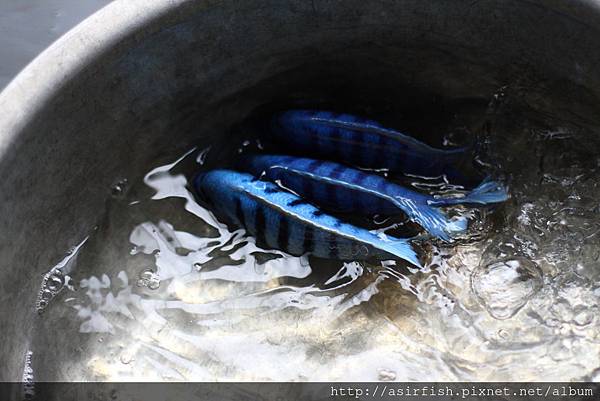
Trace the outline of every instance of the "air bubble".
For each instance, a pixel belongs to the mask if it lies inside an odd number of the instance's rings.
[[[50,289],[45,289],[40,293],[41,301],[47,301],[51,300],[54,294]]]
[[[578,313],[574,316],[573,321],[576,325],[581,326],[586,326],[592,323],[594,316],[592,312],[587,310],[583,310]]]
[[[146,269],[141,273],[137,282],[137,287],[146,287],[152,290],[158,289],[160,286],[160,279],[158,275],[151,269]]]
[[[381,381],[392,381],[396,380],[397,375],[395,371],[390,370],[386,369],[379,369],[378,372],[378,380]]]
[[[128,180],[126,179],[120,179],[111,186],[111,193],[112,197],[117,198],[123,198],[127,190],[128,184]]]
[[[46,285],[47,285],[48,290],[55,292],[61,289],[64,283],[63,278],[60,276],[55,274],[51,276],[48,280]]]
[[[535,263],[523,257],[513,257],[495,261],[487,265],[478,267],[471,276],[472,288],[479,302],[489,313],[493,317],[500,320],[507,319],[515,315],[528,302],[531,297],[542,288],[542,272]]]
[[[129,364],[135,360],[133,356],[127,353],[125,353],[120,356],[120,362],[124,364]]]
[[[504,329],[500,329],[499,331],[498,329],[498,337],[503,340],[508,340],[510,337],[510,335],[508,331]]]

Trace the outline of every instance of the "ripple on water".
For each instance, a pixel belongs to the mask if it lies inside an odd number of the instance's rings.
[[[44,277],[40,299],[47,308],[41,320],[66,322],[65,335],[42,338],[38,346],[58,350],[71,364],[50,379],[73,379],[76,371],[80,380],[405,380],[519,380],[576,380],[582,378],[598,380],[600,363],[600,287],[599,218],[600,160],[581,157],[592,145],[580,144],[575,135],[555,135],[526,130],[500,131],[491,139],[490,148],[509,179],[511,200],[499,208],[475,210],[459,207],[450,211],[470,215],[470,233],[452,244],[431,243],[423,247],[426,266],[421,271],[388,261],[378,264],[325,261],[307,257],[297,258],[259,246],[241,230],[233,231],[221,224],[193,195],[187,182],[199,168],[209,168],[212,156],[206,152],[191,153],[170,164],[152,169],[142,180],[118,181],[111,192],[106,222],[78,251],[68,256]],[[420,184],[442,193],[455,189],[433,181]],[[49,369],[38,368],[35,376],[47,379]],[[373,221],[379,229],[394,222]]]
[[[539,291],[543,284],[542,272],[535,263],[524,257],[512,257],[495,261],[486,265],[478,267],[472,274],[471,282],[472,288],[479,302],[494,318],[502,320],[511,318]]]

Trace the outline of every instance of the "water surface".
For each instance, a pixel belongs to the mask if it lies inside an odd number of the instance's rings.
[[[428,240],[422,247],[425,267],[419,271],[399,262],[350,263],[289,256],[282,252],[261,248],[241,230],[232,231],[222,224],[196,199],[188,184],[194,172],[207,167],[216,149],[195,148],[169,165],[151,166],[142,181],[116,180],[102,223],[45,277],[40,298],[41,320],[61,324],[62,332],[37,341],[57,350],[61,362],[52,373],[38,369],[37,376],[73,380],[377,380],[466,381],[595,380],[600,378],[600,323],[598,316],[600,289],[600,159],[597,144],[588,133],[570,125],[558,125],[532,112],[515,118],[514,109],[491,102],[490,107],[476,117],[483,122],[472,134],[478,136],[477,168],[508,183],[512,199],[495,209],[454,208],[452,212],[471,216],[470,233],[451,245]],[[448,193],[457,190],[439,178],[403,177],[404,183],[436,193]],[[260,147],[256,142],[239,140],[230,153],[235,154],[237,148]],[[459,130],[448,129],[444,142],[460,141]],[[373,224],[383,227],[392,223],[380,220]]]

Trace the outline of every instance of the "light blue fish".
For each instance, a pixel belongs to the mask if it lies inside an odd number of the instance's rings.
[[[401,132],[385,127],[375,121],[348,114],[310,110],[291,110],[274,115],[271,122],[271,128],[274,138],[287,145],[292,151],[327,159],[346,162],[360,167],[371,168],[385,168],[391,171],[431,176],[446,175],[463,177],[455,168],[456,164],[464,160],[468,153],[468,148],[455,148],[441,149],[433,147]]]
[[[296,256],[308,253],[318,257],[343,260],[388,259],[403,259],[417,266],[421,266],[416,253],[408,239],[399,239],[371,232],[365,229],[344,222],[323,212],[305,200],[269,182],[257,180],[251,175],[228,170],[214,170],[197,176],[193,184],[199,194],[211,207],[216,216],[231,225],[244,228],[260,242],[274,249],[279,249]]]
[[[505,201],[509,197],[506,188],[496,181],[485,181],[475,189],[464,196],[456,198],[439,198],[416,192],[394,183],[378,175],[369,173],[334,162],[281,155],[265,155],[260,154],[247,156],[241,159],[239,167],[259,177],[264,177],[283,186],[316,205],[334,212],[364,215],[392,215],[403,213],[412,221],[418,224],[431,234],[449,242],[453,237],[466,231],[468,223],[466,218],[449,219],[438,207],[459,204],[474,204],[483,205]]]

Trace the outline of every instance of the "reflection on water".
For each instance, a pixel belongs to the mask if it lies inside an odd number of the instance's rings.
[[[279,251],[261,249],[241,230],[231,232],[193,198],[183,172],[199,169],[207,154],[194,150],[172,164],[152,169],[141,183],[120,182],[109,203],[106,220],[75,253],[77,266],[68,270],[70,281],[45,309],[42,319],[65,319],[74,357],[57,374],[58,378],[89,380],[458,380],[546,380],[597,379],[600,362],[599,280],[600,264],[600,158],[594,147],[569,129],[523,128],[497,123],[482,138],[488,144],[480,156],[494,161],[510,182],[511,202],[494,211],[471,211],[471,234],[452,245],[432,244],[425,247],[427,264],[419,271],[391,263],[348,263],[291,257]],[[68,265],[74,256],[60,263]],[[422,181],[414,185],[432,185]]]

